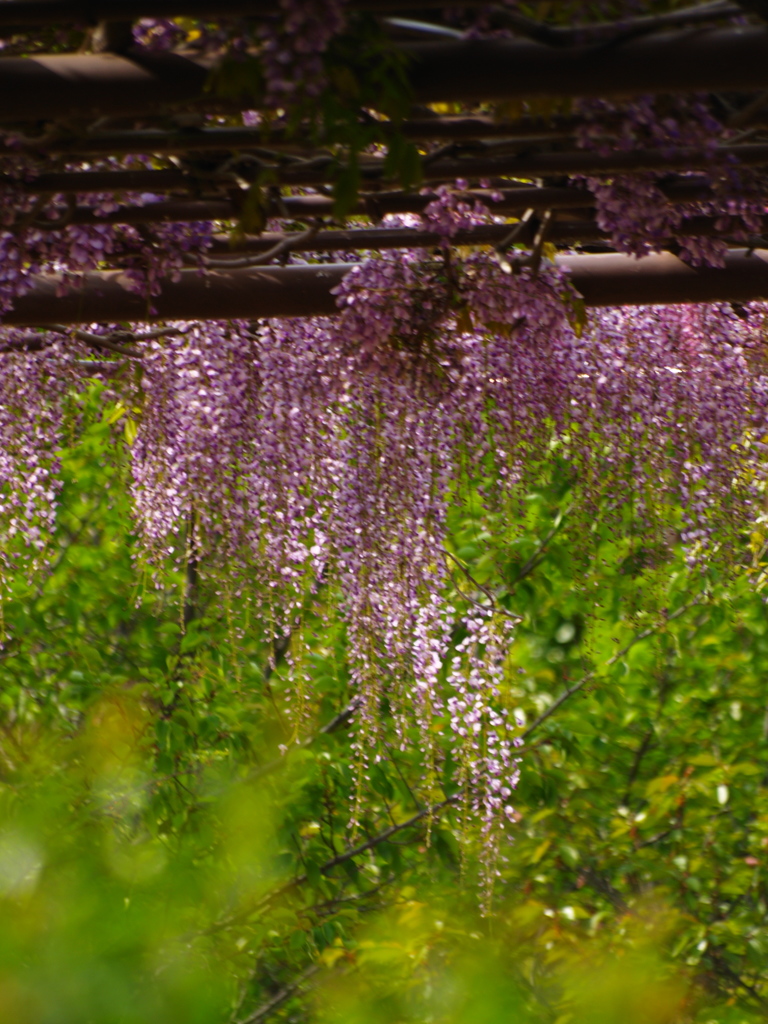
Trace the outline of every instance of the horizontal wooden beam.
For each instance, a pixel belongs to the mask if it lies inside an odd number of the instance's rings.
[[[401,45],[414,98],[417,102],[504,100],[536,96],[605,96],[712,91],[754,91],[768,88],[768,28],[748,26],[660,33],[609,46],[588,46],[560,49],[525,40],[483,39]],[[133,51],[129,57],[110,54],[75,55],[67,54],[0,58],[0,122],[46,121],[103,114],[144,116],[178,107],[232,108],[237,102],[224,103],[205,91],[210,62],[198,57]],[[14,1],[1,0],[0,13]],[[241,105],[253,105],[245,95]]]
[[[253,127],[194,127],[174,129],[143,129],[76,133],[63,130],[14,140],[14,151],[36,156],[49,155],[87,156],[140,154],[181,155],[191,153],[286,149],[305,154],[317,149],[317,144],[299,130],[290,132],[283,128]],[[484,116],[417,118],[396,122],[380,121],[377,126],[384,136],[396,133],[413,140],[472,142],[487,139],[513,139],[520,141],[568,138],[583,124],[583,118],[569,115],[551,118],[527,117],[511,120],[499,120]],[[618,114],[596,122],[609,136],[621,121]]]
[[[91,207],[77,206],[71,214],[63,211],[62,227],[68,224],[134,224],[237,219],[240,206],[238,192],[225,198],[163,200],[139,205],[125,204],[114,210],[99,216]],[[496,190],[473,189],[463,194],[468,202],[481,201],[495,213],[518,214],[530,208],[540,211],[588,209],[594,205],[594,196],[586,190],[569,187],[544,186],[511,188]],[[430,202],[437,198],[434,193],[411,193],[399,191],[364,193],[355,205],[350,214],[368,216],[375,220],[392,213],[421,213]],[[319,194],[281,197],[280,205],[269,199],[269,214],[274,217],[288,216],[297,220],[318,217],[333,218],[334,204],[332,197]],[[692,177],[661,182],[660,188],[671,203],[709,201],[716,198],[707,179]]]
[[[80,284],[63,296],[57,294],[62,284],[61,275],[38,276],[30,292],[20,298],[3,320],[8,325],[31,326],[48,323],[67,324],[133,322],[164,320],[224,320],[329,315],[337,312],[333,290],[351,269],[350,263],[214,271],[203,277],[196,271],[183,271],[177,281],[165,281],[160,295],[152,299],[153,313],[148,302],[128,288],[129,282],[121,271],[80,274]],[[768,249],[748,253],[744,249],[727,255],[724,268],[691,268],[668,252],[636,260],[620,254],[568,256],[557,257],[556,264],[569,273],[572,283],[590,306],[768,300]]]
[[[17,300],[13,309],[4,315],[3,322],[16,325],[63,324],[82,324],[102,322],[173,320],[224,320],[269,317],[300,317],[335,313],[336,305],[331,289],[338,285],[350,268],[350,264],[331,264],[282,267],[267,267],[246,271],[212,271],[204,277],[196,270],[182,271],[177,281],[165,280],[161,293],[149,302],[130,288],[130,282],[121,270],[87,273],[78,276],[78,285],[63,296],[57,295],[62,285],[61,274],[38,275],[31,291]]]
[[[484,39],[410,45],[402,47],[412,61],[408,74],[416,96],[423,102],[467,102],[521,98],[527,96],[576,96],[593,97],[728,90],[749,91],[768,88],[768,27],[740,27],[682,30],[651,34],[613,45],[586,45],[563,50],[524,40]]]
[[[137,205],[125,204],[103,215],[97,214],[92,207],[78,206],[70,213],[62,210],[62,226],[69,224],[128,224],[221,220],[237,219],[240,211],[240,200],[246,193],[235,190],[229,196],[204,199],[174,199]],[[592,207],[595,199],[590,192],[575,187],[510,188],[497,190],[476,189],[460,194],[470,203],[483,202],[495,213],[518,214],[530,208],[537,210],[575,210]],[[411,193],[400,191],[385,191],[362,195],[351,211],[352,215],[366,215],[378,221],[387,214],[420,213],[438,196],[433,192]],[[289,217],[300,221],[317,217],[332,218],[334,214],[334,202],[331,197],[320,194],[281,197],[280,203],[267,196],[269,215],[273,217]],[[690,201],[711,199],[712,191],[708,183],[694,180],[691,184],[686,183],[677,200],[677,186],[668,186],[672,192],[671,201]]]
[[[233,249],[230,235],[215,236],[211,252],[219,258],[238,260],[250,254],[256,255],[268,252],[280,244],[286,244],[286,252],[320,252],[431,248],[442,245],[443,236],[426,228],[351,227],[347,229],[322,231],[310,236],[306,233],[265,232],[261,235],[248,237],[243,244]],[[450,240],[453,246],[498,246],[515,229],[515,242],[527,246],[532,245],[539,224],[532,220],[521,224],[482,224],[459,230]],[[546,234],[546,240],[560,247],[571,248],[579,244],[610,240],[610,235],[599,227],[594,219],[552,220]],[[730,218],[697,215],[683,219],[675,231],[675,237],[713,237],[728,238],[728,229],[721,222]],[[768,215],[762,219],[763,229],[768,229]],[[730,234],[736,234],[735,225]]]
[[[768,299],[768,250],[734,250],[726,256],[724,268],[691,267],[672,254],[667,252],[638,259],[617,253],[582,256],[559,255],[556,260],[558,266],[569,273],[571,281],[589,306],[607,306],[726,302],[748,302]]]
[[[213,18],[233,16],[260,17],[274,16],[276,12],[276,0],[0,0],[0,27],[63,25],[94,25],[103,20],[130,21],[145,17],[162,17]],[[469,7],[485,5],[486,0],[391,0],[348,0],[350,9],[384,14],[406,11],[410,9],[440,9],[453,6]]]
[[[137,53],[129,58],[103,52],[99,54],[37,54],[27,57],[0,57],[0,123],[45,122],[69,118],[91,118],[109,114],[117,116],[142,116],[178,108],[203,107],[210,110],[232,109],[236,104],[220,102],[204,90],[213,61],[170,53]],[[0,0],[0,12],[8,1]]]
[[[603,176],[621,173],[691,171],[727,165],[768,166],[768,143],[747,143],[710,149],[685,147],[676,150],[644,149],[603,154],[586,151],[507,154],[499,156],[470,156],[422,161],[422,181],[427,182],[452,182],[460,179],[477,180],[505,177],[527,179],[543,176],[584,175]],[[199,172],[189,169],[79,171],[47,172],[20,184],[13,176],[0,176],[0,183],[23,188],[30,193],[149,192],[183,192],[232,187],[236,182],[233,173]],[[266,174],[274,184],[289,187],[309,187],[333,183],[339,172],[339,162],[328,154],[316,159],[279,164],[265,161],[242,167],[242,177],[253,178]],[[375,188],[386,184],[385,160],[370,157],[359,162],[363,187]]]

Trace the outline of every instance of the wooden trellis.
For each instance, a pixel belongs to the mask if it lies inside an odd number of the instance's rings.
[[[265,0],[93,0],[0,0],[0,29],[10,56],[0,56],[0,131],[6,135],[3,183],[59,204],[55,214],[41,213],[32,225],[52,232],[73,225],[178,223],[239,218],[253,186],[263,187],[265,213],[286,226],[241,238],[236,252],[225,237],[214,240],[205,287],[192,270],[166,285],[152,308],[121,285],[120,268],[86,275],[70,297],[56,297],[56,276],[42,277],[5,318],[6,324],[67,323],[159,317],[291,316],[333,312],[330,290],[350,264],[322,263],[340,251],[433,247],[441,241],[435,232],[378,223],[388,213],[419,213],[434,197],[434,187],[466,181],[465,198],[491,201],[493,212],[510,218],[533,212],[515,240],[532,245],[545,210],[550,219],[547,238],[588,304],[768,299],[767,241],[760,232],[745,240],[722,215],[692,214],[681,220],[680,234],[723,238],[732,248],[724,269],[690,269],[671,252],[638,260],[611,252],[611,239],[595,218],[595,196],[571,177],[655,172],[669,204],[707,202],[714,197],[706,172],[712,165],[748,167],[768,193],[768,29],[754,13],[760,5],[717,2],[649,17],[586,26],[540,25],[513,11],[499,10],[500,22],[529,38],[461,38],[439,15],[444,8],[481,5],[424,0],[416,5],[390,0],[350,0],[349,7],[382,18],[404,63],[413,106],[409,116],[398,122],[379,121],[371,110],[360,110],[361,125],[373,119],[382,139],[400,137],[419,145],[419,188],[397,188],[381,150],[359,156],[360,191],[350,210],[354,224],[338,223],[330,190],[345,162],[344,147],[326,145],[310,125],[243,127],[238,114],[254,105],[250,94],[222,96],[208,86],[221,54],[147,52],[129,45],[115,52],[22,54],[21,34],[74,25],[131,23],[141,17],[270,19],[277,8]],[[682,146],[622,150],[612,144],[621,120],[611,109],[592,121],[592,134],[608,144],[595,151],[579,146],[582,116],[557,109],[511,116],[497,104],[550,97],[611,99],[665,93],[704,93],[733,131],[717,148]],[[510,231],[506,223],[465,228],[453,240],[457,245],[497,246]],[[154,158],[154,168],[82,168],[82,162],[133,155]],[[320,262],[298,267],[257,267],[295,252],[316,254]],[[40,174],[18,179],[13,168],[13,156],[39,162]],[[118,208],[96,213],[85,197],[110,192]],[[437,112],[424,104],[457,104],[453,113]]]

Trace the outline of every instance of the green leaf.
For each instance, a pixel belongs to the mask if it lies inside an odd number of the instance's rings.
[[[359,870],[353,858],[350,858],[342,863],[342,866],[345,872],[353,883],[358,884],[360,876]]]
[[[257,182],[250,185],[240,203],[238,214],[238,228],[241,234],[230,236],[231,244],[237,245],[243,234],[261,234],[266,226],[268,213],[268,207],[261,184]]]
[[[314,889],[318,889],[321,887],[323,880],[323,876],[319,864],[315,861],[311,859],[307,859],[305,863],[305,870],[310,886]]]

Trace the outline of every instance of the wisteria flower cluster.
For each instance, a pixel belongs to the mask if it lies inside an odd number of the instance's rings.
[[[29,332],[5,328],[0,343],[0,523],[0,583],[4,585],[19,568],[15,538],[21,538],[32,555],[21,570],[33,568],[44,549],[56,522],[56,501],[60,488],[58,451],[63,441],[65,409],[69,394],[83,382],[78,363],[84,353],[82,345],[40,333],[30,343]]]
[[[331,40],[343,30],[345,0],[280,0],[275,21],[265,24],[262,33],[261,58],[265,80],[266,106],[275,107],[294,103],[299,99],[310,99],[319,95],[326,85],[323,57]]]
[[[757,516],[766,479],[763,441],[768,423],[768,381],[762,365],[762,314],[752,313],[752,323],[746,323],[728,306],[679,306],[606,311],[592,318],[592,329],[583,350],[583,369],[572,390],[576,413],[570,455],[595,506],[609,498],[619,508],[632,508],[646,528],[665,520],[659,506],[679,504],[683,510],[680,535],[693,563],[711,557],[713,544],[719,539],[734,542],[738,530]],[[581,440],[598,431],[602,446],[599,464]]]
[[[570,465],[586,522],[632,513],[647,529],[676,530],[693,563],[701,563],[760,516],[766,480],[764,449],[768,428],[768,379],[761,355],[765,315],[760,309],[736,312],[727,307],[657,307],[594,312],[580,334],[568,319],[576,298],[562,274],[549,264],[509,275],[489,253],[476,251],[459,264],[448,248],[434,254],[392,253],[352,269],[338,289],[336,318],[172,325],[172,333],[142,343],[141,374],[126,376],[125,407],[140,410],[132,442],[133,487],[138,529],[147,556],[158,568],[194,557],[202,572],[225,566],[236,586],[257,605],[266,638],[294,631],[304,600],[323,582],[337,586],[346,622],[350,672],[358,697],[354,738],[361,781],[382,751],[382,707],[386,706],[400,743],[411,744],[416,729],[427,776],[438,769],[446,744],[451,744],[467,807],[481,824],[487,900],[517,777],[517,756],[504,705],[504,667],[513,624],[483,591],[473,600],[455,594],[447,562],[449,508],[465,494],[480,494],[488,509],[507,510],[553,450]],[[54,522],[56,446],[68,392],[95,372],[77,346],[3,329],[0,359],[3,531],[37,545]],[[428,215],[447,225],[468,214],[447,199]]]
[[[514,756],[515,747],[522,743],[518,738],[511,739],[506,709],[497,702],[503,686],[506,655],[513,637],[513,623],[477,606],[464,618],[465,636],[457,645],[450,659],[448,683],[452,691],[447,701],[450,725],[460,751],[459,781],[466,793],[465,807],[480,824],[480,844],[483,851],[481,888],[484,911],[489,912],[506,823],[514,820],[514,809],[510,801],[519,779],[519,758]]]
[[[750,171],[716,155],[718,143],[725,137],[724,129],[703,100],[665,98],[666,109],[660,111],[658,98],[644,97],[621,106],[602,100],[579,100],[578,109],[585,118],[578,131],[578,145],[608,156],[615,149],[626,153],[650,147],[671,154],[682,147],[698,151],[710,169],[707,176],[714,196],[708,203],[671,203],[662,190],[663,175],[655,171],[602,177],[588,177],[585,181],[597,200],[597,223],[610,237],[614,248],[638,257],[660,250],[674,239],[678,246],[680,257],[692,265],[721,266],[728,246],[721,233],[727,232],[732,239],[745,241],[761,232],[765,207]],[[703,212],[718,218],[716,226],[721,237],[688,236],[681,230],[685,217]],[[617,136],[608,139],[601,130],[600,121],[605,114],[621,117]]]
[[[152,229],[129,225],[99,224],[97,219],[115,208],[114,196],[91,193],[76,197],[78,207],[94,214],[98,222],[85,224],[70,222],[71,203],[59,196],[37,197],[24,188],[24,183],[33,180],[40,171],[36,164],[15,158],[0,160],[0,171],[5,171],[5,180],[0,189],[0,313],[10,309],[15,298],[28,292],[35,275],[46,272],[59,273],[61,293],[78,285],[80,273],[96,269],[108,258],[111,264],[125,268],[126,285],[149,300],[158,295],[162,278],[176,279],[183,266],[197,263],[213,241],[214,224],[207,222],[154,224]],[[150,194],[130,197],[138,207],[163,198]],[[116,161],[104,161],[105,166],[112,168]],[[84,169],[77,164],[67,169]]]
[[[140,47],[157,52],[169,51],[178,46],[185,41],[187,33],[173,20],[168,18],[141,18],[136,21],[133,27],[133,34],[134,42]]]
[[[190,539],[194,553],[223,562],[237,561],[256,568],[273,603],[284,610],[282,618],[269,624],[279,631],[291,628],[291,612],[304,591],[306,578],[320,578],[324,548],[322,532],[334,465],[330,435],[317,411],[324,396],[318,380],[324,367],[321,325],[307,331],[302,344],[300,325],[289,331],[276,324],[255,330],[245,323],[211,323],[204,325],[182,325],[178,335],[149,342],[144,356],[140,401],[144,411],[133,448],[134,493],[139,525],[148,552],[159,562],[168,553],[183,562],[185,552],[166,549],[181,523],[194,523]]]
[[[178,21],[166,18],[145,18],[138,20],[133,29],[134,40],[138,46],[155,51],[168,51],[184,43],[198,51],[226,53],[240,60],[251,48],[258,51],[264,88],[263,102],[268,109],[286,108],[298,101],[316,99],[327,86],[324,59],[329,43],[345,28],[345,0],[279,0],[273,13],[256,24],[245,18],[222,18],[214,22],[198,21],[191,32],[186,31]]]

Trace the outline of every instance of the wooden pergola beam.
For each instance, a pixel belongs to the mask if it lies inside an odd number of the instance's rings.
[[[421,102],[471,102],[512,99],[528,96],[573,96],[594,97],[729,90],[748,91],[763,89],[768,85],[768,28],[754,26],[670,31],[652,34],[613,45],[587,45],[562,50],[525,40],[488,39],[410,45],[402,47],[412,62],[408,79]]]
[[[235,249],[228,234],[215,236],[210,254],[236,261],[246,255],[267,253],[280,243],[286,243],[290,252],[321,252],[433,248],[442,245],[443,236],[425,226],[421,228],[356,227],[321,231],[308,237],[307,233],[265,232],[258,236],[251,236]],[[557,246],[571,248],[582,243],[609,242],[611,236],[592,219],[552,220],[546,233],[546,240]],[[496,246],[503,242],[513,228],[509,223],[496,224],[482,224],[458,230],[449,240],[453,246]],[[675,238],[689,237],[728,238],[730,233],[722,224],[723,217],[698,215],[684,218],[675,230]],[[528,246],[533,244],[539,225],[533,220],[516,226],[515,243]],[[768,215],[762,218],[762,227],[768,230]],[[737,235],[738,224],[734,224],[730,236]]]
[[[239,216],[241,193],[237,191],[226,197],[162,200],[141,205],[122,205],[116,210],[100,215],[91,207],[79,206],[69,215],[65,213],[64,224],[128,224],[222,220],[235,219]],[[595,204],[592,193],[579,188],[545,187],[523,187],[494,190],[474,189],[461,194],[469,202],[481,201],[495,213],[518,214],[530,208],[540,211],[589,209]],[[377,221],[387,214],[408,213],[421,213],[429,203],[437,199],[437,194],[428,192],[410,193],[396,190],[362,194],[350,213],[357,216],[366,215]],[[266,196],[270,216],[286,216],[300,221],[318,217],[333,218],[334,202],[330,196],[319,194],[280,197],[280,204]],[[679,189],[674,184],[668,187],[671,201],[708,200],[713,194],[708,183],[694,180]]]
[[[429,182],[515,177],[525,179],[544,176],[587,175],[600,176],[654,171],[659,173],[736,165],[748,167],[768,165],[768,143],[747,143],[711,149],[684,147],[671,152],[659,149],[620,151],[606,155],[587,151],[506,154],[499,156],[445,158],[423,163],[422,181]],[[21,184],[11,176],[0,176],[0,185],[22,188],[30,194],[108,192],[185,192],[203,187],[224,188],[235,184],[232,172],[198,172],[194,170],[161,169],[157,170],[126,170],[46,172]],[[242,169],[243,176],[257,177],[259,171],[267,173],[275,185],[309,187],[333,183],[338,174],[339,163],[329,155],[321,158],[279,165],[265,161]],[[375,188],[387,183],[384,159],[370,157],[359,162],[363,187]]]
[[[190,18],[255,17],[275,16],[276,10],[275,0],[1,0],[0,5],[0,28],[47,26],[63,24],[94,25],[103,20],[132,21],[145,17],[164,18],[186,17]],[[349,0],[349,9],[383,14],[403,12],[416,8],[420,10],[445,8],[453,6],[468,7],[483,6],[488,0],[376,0]]]
[[[101,322],[176,320],[224,320],[331,315],[338,311],[332,291],[349,271],[352,264],[319,264],[213,272],[202,278],[197,271],[183,271],[178,281],[165,280],[161,294],[149,301],[129,289],[129,282],[121,271],[82,274],[79,286],[63,296],[56,295],[62,283],[60,274],[39,276],[31,289],[4,318],[5,325],[83,324]],[[589,306],[603,306],[731,301],[744,302],[768,299],[768,250],[738,251],[727,255],[724,268],[691,268],[668,252],[636,260],[620,254],[564,256],[555,259]]]
[[[638,259],[618,253],[577,256],[565,255],[556,257],[557,266],[569,273],[572,284],[584,298],[587,305],[595,307],[689,303],[744,302],[768,300],[768,249],[750,250],[732,250],[726,257],[722,268],[706,267],[691,267],[668,251]]]
[[[35,156],[50,155],[90,156],[140,154],[177,155],[204,152],[265,150],[286,148],[297,152],[310,152],[318,146],[300,132],[289,132],[283,128],[251,127],[196,127],[175,129],[142,129],[79,134],[63,131],[14,140],[14,151]],[[382,121],[377,126],[383,135],[399,135],[412,140],[471,142],[488,139],[513,139],[519,141],[571,138],[584,119],[571,115],[547,118],[523,117],[513,120],[498,120],[484,116],[417,118],[398,123]],[[600,119],[607,136],[622,122],[618,114]]]
[[[176,281],[164,280],[161,293],[150,301],[130,289],[132,285],[121,270],[79,274],[79,285],[63,296],[57,295],[63,279],[59,274],[39,275],[29,292],[16,300],[14,308],[3,316],[4,324],[32,326],[49,323],[74,325],[102,322],[177,320],[226,320],[268,317],[301,317],[332,314],[338,311],[331,290],[339,284],[350,268],[350,263],[259,268],[254,270],[212,271],[204,277],[196,270],[183,270]]]
[[[751,26],[658,33],[609,46],[583,46],[564,50],[525,40],[490,39],[401,44],[415,101],[421,102],[504,100],[536,96],[611,96],[708,91],[756,91],[768,88],[768,28]],[[110,54],[75,55],[69,54],[0,58],[0,121],[5,123],[103,115],[148,115],[179,106],[217,109],[238,107],[234,101],[223,102],[204,90],[212,62],[199,57],[133,51],[129,57]],[[13,0],[2,0],[1,11]],[[243,106],[253,102],[243,95]]]
[[[240,193],[201,199],[169,199],[138,205],[127,204],[105,214],[97,214],[91,206],[77,206],[71,214],[66,214],[61,226],[68,224],[142,224],[237,219],[240,210]],[[469,203],[479,200],[495,213],[518,214],[530,208],[537,210],[589,210],[595,203],[594,195],[586,190],[572,187],[543,186],[510,188],[495,190],[473,189],[463,194]],[[409,193],[397,190],[363,194],[349,213],[356,215],[366,215],[376,220],[393,213],[421,213],[428,204],[438,197],[432,192]],[[270,216],[286,215],[297,220],[319,217],[333,218],[334,202],[331,197],[320,194],[281,197],[280,204],[268,199]],[[715,198],[709,180],[702,178],[691,177],[661,182],[659,187],[671,203],[709,201]]]

